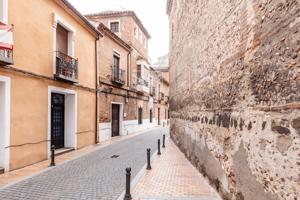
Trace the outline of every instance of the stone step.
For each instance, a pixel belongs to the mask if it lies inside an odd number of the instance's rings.
[[[0,174],[4,174],[5,170],[4,168],[0,167]]]
[[[64,147],[66,148],[63,148],[55,150],[55,156],[58,156],[63,154],[68,153],[75,150],[74,148],[70,148]]]

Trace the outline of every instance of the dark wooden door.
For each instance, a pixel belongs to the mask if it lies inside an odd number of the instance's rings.
[[[138,124],[142,124],[143,114],[143,110],[140,106],[138,109]]]
[[[160,119],[160,108],[158,108],[158,125],[160,125],[161,124]]]
[[[153,121],[153,112],[151,108],[150,110],[150,123],[154,122]]]
[[[116,104],[112,104],[112,137],[118,136],[120,135],[119,131],[120,133],[120,105]]]
[[[65,122],[64,117],[65,119],[65,96],[62,94],[52,93],[51,96],[51,146],[54,145],[56,149],[62,148],[64,147],[65,133],[64,135]]]

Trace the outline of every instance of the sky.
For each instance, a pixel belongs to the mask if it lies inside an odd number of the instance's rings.
[[[149,41],[149,55],[154,64],[156,62],[158,57],[162,56],[168,53],[169,45],[169,32],[168,17],[166,13],[166,6],[167,0],[68,0],[73,6],[83,14],[95,13],[107,10],[134,10],[137,15],[140,19],[152,37]]]

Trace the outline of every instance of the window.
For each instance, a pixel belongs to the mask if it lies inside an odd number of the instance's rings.
[[[118,69],[119,69],[120,61],[120,56],[118,54],[114,53],[113,58],[113,67],[114,67]]]
[[[74,57],[75,51],[75,40],[76,30],[69,24],[63,19],[55,13],[54,14],[54,22],[56,25],[54,29],[55,33],[54,43],[53,48],[54,51],[60,51],[60,52],[72,57]]]
[[[5,23],[3,24],[8,24],[8,0],[0,0],[0,22]]]
[[[56,35],[57,33],[56,38],[56,48],[57,48],[56,50],[66,55],[68,55],[68,30],[67,30],[62,26],[59,24],[57,24]]]
[[[141,65],[137,65],[137,77],[140,78],[142,77],[142,72]]]
[[[115,33],[118,33],[119,31],[119,22],[111,22],[110,25],[110,30]]]

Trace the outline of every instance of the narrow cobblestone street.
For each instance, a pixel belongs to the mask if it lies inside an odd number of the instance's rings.
[[[132,167],[132,178],[136,175],[146,163],[146,148],[151,148],[153,154],[156,150],[157,146],[156,140],[162,137],[162,133],[165,133],[169,130],[161,128],[152,130],[140,135],[110,145],[82,157],[58,166],[50,170],[0,190],[0,200],[22,200],[26,199],[35,200],[52,200],[61,199],[65,200],[84,199],[89,199],[93,200],[98,199],[108,200],[117,199],[125,189],[125,167]],[[110,158],[114,155],[118,158]]]

